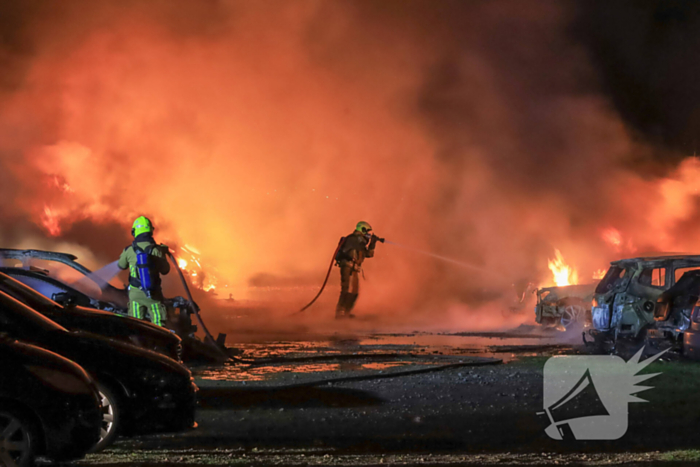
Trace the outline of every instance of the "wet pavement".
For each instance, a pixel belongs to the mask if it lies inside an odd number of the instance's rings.
[[[276,385],[309,383],[361,377],[383,377],[417,371],[438,370],[444,367],[502,362],[508,362],[520,356],[549,355],[576,352],[575,335],[529,326],[524,326],[510,331],[471,333],[430,333],[426,332],[402,333],[332,334],[328,336],[299,336],[299,340],[249,342],[235,346],[240,353],[237,360],[223,365],[195,368],[194,373],[198,384],[203,387],[216,387],[225,382],[229,385]]]
[[[92,455],[74,464],[119,467],[189,465],[375,465],[393,463],[436,465],[497,463],[503,465],[579,463],[589,465],[655,465],[695,446],[674,435],[677,431],[687,432],[697,425],[697,412],[682,406],[672,418],[664,415],[675,406],[672,401],[694,399],[695,389],[679,383],[694,376],[694,366],[662,361],[648,371],[663,371],[669,374],[654,383],[663,386],[647,394],[651,403],[630,407],[630,435],[614,443],[581,443],[573,445],[549,439],[544,432],[550,421],[542,413],[543,357],[581,352],[580,331],[563,333],[522,326],[514,330],[489,333],[337,333],[302,335],[286,340],[257,340],[249,334],[247,343],[235,346],[241,351],[240,362],[218,367],[202,367],[194,369],[199,391],[198,429],[182,433],[122,439],[104,453]]]

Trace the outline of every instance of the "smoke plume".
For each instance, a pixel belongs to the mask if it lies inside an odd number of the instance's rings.
[[[697,243],[689,233],[695,225],[700,165],[673,147],[647,138],[627,118],[611,92],[595,48],[581,38],[587,17],[573,2],[500,0],[484,2],[356,1],[245,2],[203,1],[4,3],[0,7],[0,62],[7,71],[0,80],[0,235],[7,244],[27,246],[27,235],[52,238],[88,249],[103,265],[114,260],[129,242],[130,223],[139,214],[153,218],[159,242],[193,249],[221,295],[250,299],[254,287],[300,288],[283,305],[294,310],[314,295],[340,236],[350,233],[359,219],[370,222],[379,236],[484,268],[483,274],[380,243],[375,258],[367,262],[359,307],[398,322],[470,324],[475,309],[501,320],[501,310],[512,306],[528,285],[553,285],[547,262],[558,248],[586,282],[612,259],[648,250],[692,250]],[[675,162],[658,172],[648,169],[666,158]],[[330,307],[337,287],[324,297]],[[621,241],[610,243],[610,231]]]

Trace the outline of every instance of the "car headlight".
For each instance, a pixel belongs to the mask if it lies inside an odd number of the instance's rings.
[[[25,368],[49,386],[69,394],[92,394],[93,390],[91,386],[85,381],[69,373],[45,367],[29,365]]]

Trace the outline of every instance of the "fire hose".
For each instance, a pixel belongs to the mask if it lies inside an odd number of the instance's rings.
[[[346,241],[347,237],[342,237],[339,242],[337,247],[333,255],[326,275],[323,283],[319,291],[315,297],[309,303],[294,314],[298,314],[303,312],[315,303],[315,302],[320,296],[324,290],[329,278],[331,272],[339,251],[342,247]],[[378,242],[384,243],[386,239],[383,238],[375,237]]]
[[[204,323],[199,313],[199,306],[194,301],[182,271],[172,253],[167,249],[166,249],[168,256],[176,269],[180,278],[188,298],[190,308],[204,332],[206,337],[214,347],[222,353],[227,359],[231,358],[219,347],[216,340],[214,339]]]
[[[302,313],[304,311],[314,304],[316,300],[320,297],[327,283],[334,264],[335,263],[338,252],[345,242],[347,237],[342,237],[339,242],[337,247],[333,255],[326,275],[323,283],[318,293],[309,303],[294,314]]]

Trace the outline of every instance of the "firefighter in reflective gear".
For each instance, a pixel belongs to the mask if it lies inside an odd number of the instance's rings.
[[[372,227],[366,222],[363,221],[358,223],[354,232],[346,237],[342,241],[336,257],[336,264],[340,267],[341,277],[341,291],[338,303],[336,309],[336,319],[348,317],[355,317],[351,313],[359,293],[359,277],[364,259],[373,257],[377,241],[382,240],[372,234]]]
[[[129,316],[143,320],[148,313],[152,322],[159,326],[164,326],[167,316],[166,308],[163,302],[164,298],[162,293],[160,275],[168,274],[170,266],[167,260],[166,245],[157,245],[153,237],[154,228],[152,223],[146,216],[140,216],[133,222],[132,233],[135,241],[123,251],[118,262],[119,269],[129,269]]]

